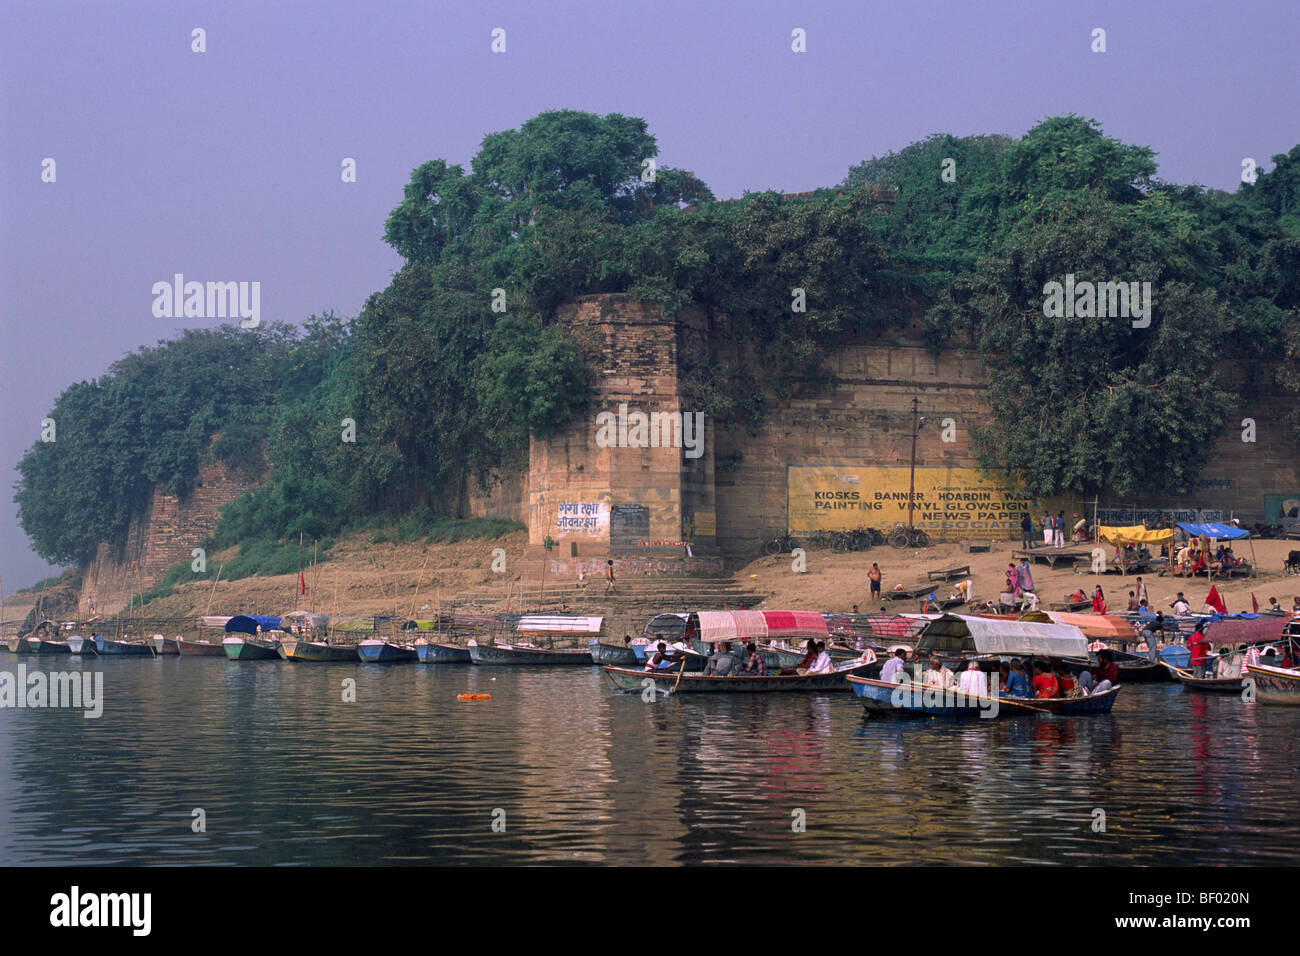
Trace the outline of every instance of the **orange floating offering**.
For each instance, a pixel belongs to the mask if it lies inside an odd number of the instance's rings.
[[[457,697],[458,700],[487,700],[491,699],[491,694],[459,694]]]

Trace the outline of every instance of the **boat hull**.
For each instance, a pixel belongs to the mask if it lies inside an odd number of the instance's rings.
[[[362,641],[355,649],[355,656],[365,663],[399,663],[416,661],[418,657],[415,647],[408,647],[383,641]]]
[[[428,663],[471,663],[471,657],[467,648],[456,645],[432,642],[417,643],[415,649],[419,660]]]
[[[1263,665],[1247,664],[1247,675],[1253,679],[1256,698],[1260,703],[1295,706],[1300,706],[1300,670],[1291,670]]]
[[[1248,685],[1248,679],[1238,675],[1228,678],[1198,678],[1178,673],[1173,676],[1183,687],[1187,691],[1203,693],[1235,694],[1240,695]]]
[[[180,652],[177,644],[178,639],[154,638],[155,651],[158,656],[177,656]]]
[[[356,646],[346,644],[327,644],[323,642],[312,642],[292,640],[280,641],[278,652],[283,659],[296,662],[348,662],[355,663],[358,659]]]
[[[782,692],[843,692],[849,689],[846,678],[864,671],[872,665],[865,664],[854,667],[848,667],[822,674],[801,675],[741,675],[721,677],[687,672],[679,675],[676,670],[651,672],[637,669],[608,666],[603,669],[619,690],[640,692],[646,688],[645,680],[653,681],[657,688],[672,693],[759,693]]]
[[[19,654],[48,655],[52,654],[61,655],[71,654],[71,648],[67,642],[59,641],[51,641],[28,637],[21,639],[12,639],[9,644],[11,650]]]
[[[180,656],[212,656],[223,657],[227,655],[222,643],[203,641],[190,641],[181,638],[177,643]]]
[[[1106,692],[1084,697],[1045,699],[1024,699],[1002,696],[947,693],[923,686],[896,683],[856,676],[851,676],[848,682],[869,712],[902,715],[944,716],[960,718],[979,717],[989,718],[1038,715],[1061,716],[1093,715],[1110,712],[1121,688],[1117,686]]]
[[[102,656],[145,656],[152,657],[157,655],[152,643],[111,640],[98,637],[95,641],[96,652]]]
[[[279,654],[274,642],[260,642],[243,638],[225,638],[221,644],[229,660],[279,660]]]
[[[560,650],[499,645],[470,644],[468,648],[472,662],[477,665],[520,666],[526,665],[543,666],[591,666],[593,662],[590,649],[578,649]]]
[[[606,644],[593,640],[588,643],[592,662],[596,664],[621,666],[634,665],[637,661],[637,656],[630,646],[622,646]]]
[[[98,654],[94,640],[80,636],[70,636],[67,641],[71,654],[83,656],[97,656]]]

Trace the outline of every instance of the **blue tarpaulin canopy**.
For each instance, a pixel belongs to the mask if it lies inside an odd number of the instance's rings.
[[[1235,540],[1250,537],[1249,532],[1233,525],[1218,523],[1190,523],[1178,522],[1177,526],[1193,536],[1200,537]]]
[[[259,625],[263,631],[268,631],[279,627],[282,618],[256,615],[237,615],[226,622],[225,631],[229,633],[240,633],[255,634]]]

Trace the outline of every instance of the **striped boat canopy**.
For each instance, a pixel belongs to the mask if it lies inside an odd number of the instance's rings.
[[[603,617],[559,616],[549,616],[538,615],[521,617],[516,630],[521,633],[575,633],[596,634],[600,633],[603,621]]]
[[[829,632],[825,617],[821,612],[799,611],[762,611],[769,639],[812,638],[817,639],[826,638]]]

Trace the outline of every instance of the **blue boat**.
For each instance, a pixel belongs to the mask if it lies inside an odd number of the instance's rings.
[[[986,695],[964,694],[959,691],[912,683],[895,683],[850,675],[848,681],[855,694],[863,700],[864,706],[869,712],[908,715],[942,716],[957,718],[983,717],[990,718],[1042,715],[1069,716],[1110,713],[1121,687],[1117,686],[1103,692],[1081,697],[1057,698],[1021,698],[992,694]]]
[[[107,639],[96,634],[94,641],[96,652],[102,656],[156,656],[156,651],[153,643]]]
[[[374,639],[360,641],[357,647],[357,654],[362,662],[375,663],[393,663],[414,662],[419,658],[416,648],[412,645],[394,643],[386,640]]]

